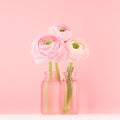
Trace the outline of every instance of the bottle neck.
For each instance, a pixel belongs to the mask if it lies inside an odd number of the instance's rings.
[[[58,81],[57,75],[56,71],[52,71],[52,73],[48,72],[50,71],[45,71],[46,80],[51,81]]]

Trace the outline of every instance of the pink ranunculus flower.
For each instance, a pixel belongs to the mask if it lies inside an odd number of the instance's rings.
[[[89,53],[89,50],[87,46],[84,41],[80,40],[69,40],[71,41],[67,41],[66,44],[66,48],[69,53],[68,56],[68,60],[72,60],[73,61],[78,60],[82,58],[88,57]]]
[[[34,40],[33,41],[31,51],[31,53],[34,59],[35,63],[42,63],[48,61],[58,61],[62,60],[65,56],[66,52],[65,49],[65,44],[63,40],[61,40],[61,38],[51,35],[44,35],[40,36]]]
[[[67,41],[71,38],[72,34],[72,33],[69,27],[65,25],[59,25],[55,26],[52,26],[50,27],[48,32],[50,33],[48,34],[55,35],[61,38],[65,41]]]

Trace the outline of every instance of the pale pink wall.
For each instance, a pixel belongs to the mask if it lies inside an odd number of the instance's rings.
[[[118,0],[0,0],[0,113],[40,113],[40,84],[43,77],[44,66],[34,64],[29,52],[32,40],[41,33],[46,32],[48,27],[53,24],[58,23],[63,23],[69,25],[73,31],[74,36],[79,36],[86,40],[90,50],[90,54],[89,58],[83,61],[79,62],[79,67],[77,67],[80,86],[80,113],[97,113],[120,112],[120,1]]]

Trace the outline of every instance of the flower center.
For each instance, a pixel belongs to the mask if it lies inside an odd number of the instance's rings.
[[[80,43],[76,42],[72,43],[72,45],[74,49],[78,49],[80,47]]]
[[[60,32],[64,32],[68,29],[67,28],[63,26],[59,26],[58,28]]]
[[[65,32],[65,29],[62,28],[58,31],[62,32]]]
[[[44,45],[48,45],[52,44],[53,40],[49,39],[44,41]]]

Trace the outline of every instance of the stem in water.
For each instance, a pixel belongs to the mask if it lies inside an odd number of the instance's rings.
[[[45,105],[46,113],[49,113],[50,109],[49,96],[49,84],[52,77],[52,63],[51,60],[48,64],[48,69],[49,73],[48,82],[47,81],[44,87],[44,93],[45,101]]]
[[[73,67],[74,69],[73,64],[74,63],[70,63],[70,64],[67,68],[66,81],[67,86],[65,87],[67,87],[66,90],[67,88],[65,97],[64,102],[64,108],[63,112],[65,113],[70,111],[70,106],[72,95],[72,87],[71,78],[73,71]]]

